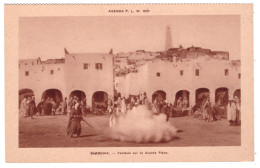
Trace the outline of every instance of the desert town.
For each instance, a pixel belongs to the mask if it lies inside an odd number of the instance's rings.
[[[240,67],[240,60],[229,60],[229,52],[225,51],[214,51],[202,47],[192,46],[185,48],[181,45],[173,47],[171,31],[167,26],[166,31],[165,51],[146,51],[142,49],[125,53],[114,53],[112,49],[106,53],[74,53],[67,48],[64,48],[64,58],[43,60],[40,57],[36,59],[27,59],[19,60],[19,115],[22,118],[32,118],[51,116],[69,116],[69,122],[67,126],[67,133],[72,138],[74,133],[78,136],[82,134],[80,122],[83,121],[91,128],[95,127],[81,117],[94,116],[96,120],[99,117],[106,116],[107,127],[115,127],[121,119],[130,112],[135,113],[139,111],[151,111],[151,115],[157,115],[164,114],[163,120],[167,121],[180,117],[180,121],[183,116],[193,117],[188,119],[208,122],[212,122],[221,120],[223,126],[239,126],[241,123],[240,115],[241,116],[240,108],[241,100],[240,80],[241,76]],[[168,133],[170,138],[174,137],[178,131],[173,127],[166,125],[164,126],[173,131]],[[142,139],[135,140],[120,137],[115,139],[130,141],[141,142],[146,141]],[[124,119],[123,121],[129,124],[133,121],[139,122],[137,118],[132,116],[131,120]],[[159,139],[154,142],[168,141],[169,139]],[[166,123],[158,119],[158,123],[162,125]],[[73,125],[73,119],[77,124]],[[146,140],[150,142],[150,137]],[[143,109],[144,105],[147,109]]]

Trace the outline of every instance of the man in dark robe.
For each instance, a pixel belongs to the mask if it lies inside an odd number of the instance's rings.
[[[33,115],[34,115],[36,111],[36,107],[35,100],[34,96],[33,96],[31,101],[29,103],[29,115],[33,120]]]
[[[40,114],[38,115],[42,115],[43,111],[43,107],[44,99],[41,99],[43,100],[39,103],[38,102],[37,108],[37,112]]]
[[[170,108],[168,104],[169,103],[164,102],[160,104],[162,105],[162,107],[160,111],[160,113],[162,113],[166,115],[166,121],[170,120],[169,119],[170,113]]]
[[[74,134],[76,134],[78,138],[79,137],[81,133],[81,123],[80,123],[83,118],[82,117],[82,113],[81,109],[82,110],[80,102],[78,98],[76,98],[75,103],[75,105],[73,106],[71,111],[69,120],[67,128],[67,135],[69,135],[71,139],[72,138]]]

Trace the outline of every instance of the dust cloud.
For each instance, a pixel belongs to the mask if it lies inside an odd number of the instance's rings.
[[[128,111],[126,115],[119,118],[117,123],[114,127],[110,128],[108,134],[109,138],[116,140],[124,141],[141,143],[150,142],[164,142],[171,141],[175,136],[177,132],[177,130],[171,123],[166,121],[166,114],[154,115],[152,111],[148,110],[146,106],[142,105],[143,106],[134,107],[132,110]]]

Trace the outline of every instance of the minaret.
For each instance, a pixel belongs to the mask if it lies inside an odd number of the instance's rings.
[[[172,48],[172,42],[171,29],[170,25],[168,25],[166,31],[166,40],[165,49],[166,51],[171,48]]]

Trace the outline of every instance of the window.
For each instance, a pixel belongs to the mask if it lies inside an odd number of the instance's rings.
[[[83,69],[88,69],[89,65],[88,63],[84,63],[83,65]]]
[[[96,63],[95,66],[96,69],[98,70],[102,70],[102,63]]]
[[[158,77],[160,77],[160,72],[157,72],[156,75]]]
[[[225,69],[225,76],[228,76],[229,71],[227,70],[229,69]]]
[[[50,74],[53,75],[54,74],[54,70],[50,70]]]
[[[242,78],[241,77],[241,73],[238,73],[238,79]]]
[[[199,69],[196,69],[195,72],[195,76],[199,76]]]
[[[29,76],[29,71],[25,71],[25,76]]]
[[[180,75],[183,76],[184,72],[183,70],[180,70]]]

